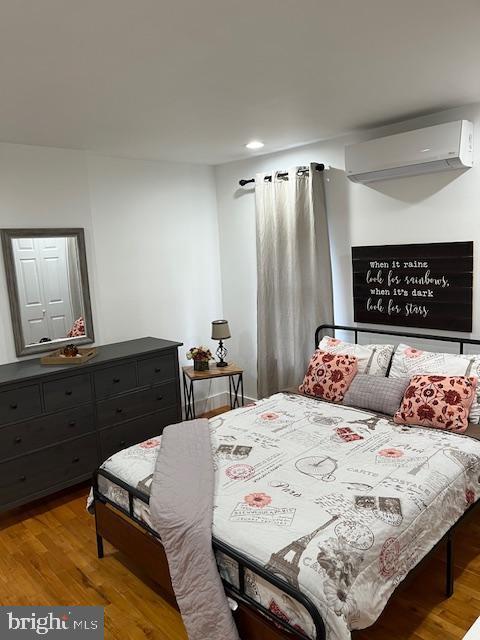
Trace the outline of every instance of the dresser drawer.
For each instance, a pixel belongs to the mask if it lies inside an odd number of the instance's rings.
[[[134,389],[137,385],[136,366],[135,362],[115,366],[99,371],[94,374],[95,391],[97,399],[105,398]]]
[[[160,355],[146,358],[138,361],[138,366],[139,386],[146,386],[159,383],[176,377],[176,366],[177,356],[175,352],[175,355],[171,354]]]
[[[0,460],[26,454],[33,450],[48,446],[76,436],[95,431],[95,426],[93,405],[87,405],[82,407],[9,426],[0,429]]]
[[[22,387],[12,390],[0,392],[0,424],[6,424],[12,422],[23,420],[30,417],[36,416],[41,414],[41,405],[40,390],[38,385],[33,385]]]
[[[54,411],[60,409],[65,409],[71,407],[90,401],[92,396],[90,376],[87,374],[71,376],[55,381],[43,384],[45,403],[47,411]]]
[[[172,407],[163,411],[136,419],[132,421],[116,426],[105,429],[100,432],[102,459],[103,461],[118,451],[161,434],[164,428],[170,424],[174,423],[178,420],[177,407]]]
[[[127,420],[175,405],[177,400],[177,381],[172,381],[144,391],[139,391],[101,402],[97,403],[97,423],[100,428]]]
[[[54,486],[74,480],[93,472],[98,463],[96,435],[92,434],[69,442],[54,446],[39,452],[31,454],[6,462],[0,463],[0,505],[4,505],[21,500],[24,498]]]

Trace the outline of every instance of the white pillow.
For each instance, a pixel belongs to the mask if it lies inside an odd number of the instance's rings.
[[[389,377],[402,378],[425,374],[439,374],[449,376],[480,376],[480,355],[454,354],[424,351],[409,346],[405,344],[399,344],[393,356]],[[480,389],[477,384],[477,396],[470,407],[469,421],[478,424],[480,420]]]
[[[394,350],[394,345],[386,344],[378,344],[362,345],[349,343],[329,336],[324,336],[319,345],[319,349],[328,353],[354,355],[358,361],[358,373],[366,374],[376,376],[385,376]]]

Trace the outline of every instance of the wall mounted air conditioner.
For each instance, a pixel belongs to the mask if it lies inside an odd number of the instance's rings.
[[[452,169],[470,168],[473,163],[473,124],[465,119],[406,132],[351,145],[345,146],[345,163],[347,177],[354,182],[367,183],[375,181],[428,173]]]

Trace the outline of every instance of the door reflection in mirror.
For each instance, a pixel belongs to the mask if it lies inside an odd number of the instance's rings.
[[[38,238],[13,238],[12,243],[23,333],[26,345],[85,335],[84,312],[82,301],[77,242],[75,237],[42,237]]]

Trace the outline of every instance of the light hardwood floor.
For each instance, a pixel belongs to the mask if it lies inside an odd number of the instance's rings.
[[[86,513],[85,504],[88,487],[84,486],[63,493],[49,499],[0,516],[0,605],[100,605],[105,607],[106,640],[186,640],[186,635],[178,613],[164,602],[153,584],[138,574],[125,558],[106,543],[106,557],[98,561],[96,554],[93,517]],[[454,597],[446,600],[443,593],[445,563],[441,550],[425,564],[408,586],[395,593],[379,621],[370,629],[354,634],[354,640],[458,640],[480,614],[480,509],[467,523],[463,524],[456,537],[456,584]]]
[[[231,409],[228,405],[224,405],[222,406],[211,410],[206,412],[199,417],[206,418],[210,418],[227,412]]]

